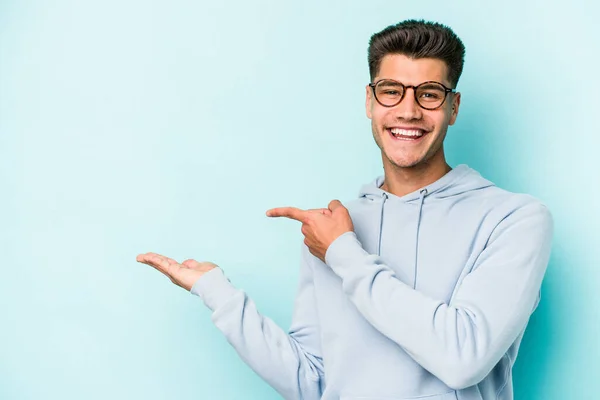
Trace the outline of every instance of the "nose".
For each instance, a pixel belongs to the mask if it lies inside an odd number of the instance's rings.
[[[407,87],[405,92],[404,97],[401,102],[394,107],[394,112],[397,119],[408,120],[417,120],[422,118],[422,110],[416,101],[416,95],[415,91],[413,87]]]

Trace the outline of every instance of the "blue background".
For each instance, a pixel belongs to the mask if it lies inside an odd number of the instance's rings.
[[[369,81],[366,54],[369,35],[405,18],[425,18],[449,24],[467,45],[466,64],[459,88],[463,95],[460,115],[447,140],[448,159],[453,166],[464,162],[508,190],[532,193],[552,209],[556,225],[554,252],[543,286],[542,303],[532,318],[515,368],[516,399],[595,399],[600,351],[598,208],[599,43],[597,3],[578,1],[551,5],[544,1],[463,2],[255,1],[5,1],[0,2],[0,239],[2,257],[0,287],[0,399],[279,399],[237,356],[210,321],[210,314],[200,301],[151,268],[135,262],[136,254],[153,250],[178,259],[212,260],[222,266],[234,284],[248,292],[262,311],[286,329],[290,322],[302,237],[297,223],[265,218],[264,211],[276,206],[320,207],[333,198],[354,199],[360,185],[381,174],[381,160],[364,113],[364,85]]]

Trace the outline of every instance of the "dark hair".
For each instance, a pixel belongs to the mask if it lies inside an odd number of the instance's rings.
[[[463,69],[464,62],[465,48],[462,42],[450,28],[440,23],[411,19],[387,27],[381,31],[371,36],[368,49],[368,61],[371,80],[378,74],[382,59],[389,54],[401,54],[414,59],[425,58],[432,58],[439,59],[445,62],[448,68],[448,78],[452,86],[456,87]]]

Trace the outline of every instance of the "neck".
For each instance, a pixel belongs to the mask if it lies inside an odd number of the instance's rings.
[[[453,169],[447,163],[442,153],[442,158],[436,161],[432,159],[412,167],[403,168],[384,161],[384,167],[385,179],[381,189],[394,195],[400,197],[418,190],[438,180]]]

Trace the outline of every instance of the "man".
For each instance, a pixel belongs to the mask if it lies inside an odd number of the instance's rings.
[[[513,399],[511,371],[527,321],[539,302],[539,291],[551,251],[552,219],[546,207],[532,197],[503,191],[464,164],[452,169],[445,160],[443,145],[448,126],[454,124],[460,107],[460,93],[455,91],[463,67],[464,45],[449,28],[437,23],[411,20],[384,29],[371,38],[368,53],[371,81],[366,87],[366,112],[372,123],[372,133],[382,155],[384,175],[362,187],[359,198],[344,205],[335,199],[324,209],[302,210],[290,207],[268,210],[267,216],[292,218],[301,222],[304,241],[299,287],[289,334],[261,315],[245,293],[235,288],[216,265],[188,260],[180,264],[171,259],[149,252],[136,259],[160,270],[180,286],[201,297],[213,312],[212,319],[247,364],[287,399],[343,399],[348,400],[419,399],[438,400]]]

